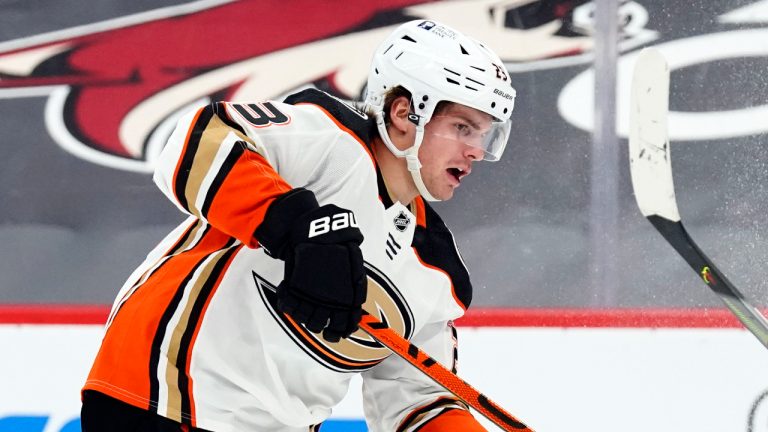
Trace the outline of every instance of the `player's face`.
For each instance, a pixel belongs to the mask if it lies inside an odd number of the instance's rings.
[[[436,198],[440,200],[449,200],[453,195],[454,191],[460,184],[463,178],[470,173],[474,161],[483,159],[484,153],[482,146],[484,136],[491,129],[492,119],[489,115],[475,109],[458,104],[451,103],[432,118],[425,127],[424,137],[419,152],[419,158],[422,164],[421,172],[422,178],[429,192]]]

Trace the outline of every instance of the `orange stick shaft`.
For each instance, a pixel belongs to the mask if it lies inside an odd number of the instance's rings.
[[[469,406],[476,410],[502,429],[509,432],[534,432],[530,428],[488,398],[403,337],[370,314],[364,313],[360,325],[363,330],[380,343],[407,361],[463,401]]]

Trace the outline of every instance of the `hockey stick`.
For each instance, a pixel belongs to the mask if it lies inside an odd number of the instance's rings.
[[[471,407],[479,412],[502,429],[509,432],[535,432],[487,397],[478,391],[395,331],[364,310],[360,324],[360,328],[385,347],[402,358]],[[260,292],[270,291],[275,294],[277,288],[256,273],[252,272],[253,279]]]
[[[427,354],[370,314],[364,313],[360,325],[362,329],[377,341],[418,369],[423,373],[471,407],[479,412],[495,424],[505,431],[533,431],[524,424],[431,357]]]
[[[682,224],[676,201],[673,182],[667,126],[669,91],[669,70],[663,55],[657,49],[647,48],[640,53],[633,72],[630,103],[630,120],[629,153],[631,177],[636,199],[641,212],[704,281],[712,289],[739,320],[764,346],[768,347],[768,321],[736,288],[717,268],[695,243]]]

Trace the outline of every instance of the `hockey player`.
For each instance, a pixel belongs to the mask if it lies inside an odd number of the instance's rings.
[[[455,368],[456,350],[452,320],[461,316],[471,301],[470,279],[449,230],[425,200],[449,200],[476,160],[498,160],[508,139],[515,92],[499,58],[483,45],[446,26],[430,21],[411,21],[397,28],[374,53],[366,94],[367,115],[319,90],[306,90],[288,97],[284,102],[242,103],[216,102],[183,116],[158,160],[154,180],[165,195],[189,218],[160,242],[119,291],[107,323],[106,332],[83,391],[82,425],[84,432],[135,431],[315,431],[345,394],[353,373],[362,373],[365,417],[370,431],[484,431],[462,402],[357,329],[363,310],[374,315],[447,366]]]

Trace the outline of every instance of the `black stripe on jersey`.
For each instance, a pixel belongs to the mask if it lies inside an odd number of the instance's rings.
[[[284,102],[288,104],[295,105],[301,103],[309,103],[317,105],[329,112],[336,120],[351,131],[364,143],[370,148],[371,139],[376,130],[375,121],[364,114],[355,108],[340,100],[320,90],[313,88],[309,88],[286,97]]]
[[[179,239],[171,248],[166,254],[165,256],[172,256],[179,252],[182,245],[186,243],[190,236],[200,224],[204,223],[198,219],[187,228],[184,233]],[[210,226],[206,226],[203,235],[209,230]]]
[[[425,208],[426,228],[416,225],[412,244],[423,261],[430,265],[444,270],[449,276],[453,285],[456,296],[466,310],[472,301],[472,287],[469,274],[458,251],[452,234],[438,215],[426,201]]]
[[[148,366],[150,385],[150,411],[157,414],[157,407],[156,403],[159,399],[159,388],[160,384],[157,373],[161,355],[161,347],[166,334],[167,327],[170,321],[178,307],[183,297],[184,289],[192,278],[195,273],[208,257],[206,254],[196,263],[181,283],[165,310],[158,324],[151,347],[150,360]]]
[[[208,224],[198,218],[196,222],[191,225],[163,258],[164,260],[152,273],[145,278],[145,283],[149,280],[151,276],[163,267],[169,261],[175,256],[184,252],[181,248],[184,244],[186,244],[190,236],[194,232],[201,226],[203,226],[203,230],[198,239],[197,243],[188,245],[188,248],[191,249],[205,237],[212,227]]]
[[[397,252],[393,244],[388,240],[386,240],[386,246],[390,249],[386,251],[389,256],[390,254],[389,255],[390,250],[392,254],[396,256]],[[390,255],[390,260],[392,258]]]
[[[178,253],[182,245],[186,243],[191,233],[195,231],[195,228],[203,222],[198,220],[190,225],[183,234],[165,255],[159,259],[164,261],[146,276],[142,275],[136,282],[133,288],[144,279],[144,283],[150,279],[152,275],[164,266],[167,262],[169,258]],[[125,299],[118,307],[116,311],[111,316],[108,323],[114,320],[117,315],[125,304],[128,299]],[[206,226],[204,234],[210,227]],[[131,296],[135,294],[135,292],[131,294]]]
[[[211,103],[214,114],[218,116],[223,123],[227,126],[239,132],[244,135],[247,135],[243,127],[232,119],[226,109],[225,103],[221,102]]]
[[[189,176],[202,136],[214,114],[212,105],[209,105],[202,109],[195,123],[192,127],[193,128],[185,147],[184,153],[182,156],[180,165],[176,174],[176,182],[174,185],[174,189],[176,197],[182,207],[191,213],[186,195],[186,188]]]
[[[242,141],[236,141],[233,146],[216,175],[208,189],[201,211],[201,216],[207,219],[207,215],[211,206],[213,200],[224,181],[240,158],[246,150],[247,144]]]
[[[402,249],[402,248],[392,235],[391,233],[388,233],[389,240],[392,242],[397,249]],[[393,250],[393,252],[396,252],[394,249]],[[387,243],[389,243],[388,241]]]
[[[436,415],[433,418],[451,409],[460,409],[455,405],[459,402],[455,399],[449,398],[440,398],[434,402],[424,406],[410,413],[397,429],[396,432],[401,432],[406,430],[413,425],[413,423],[419,420],[422,415],[441,407],[446,407]],[[419,428],[423,426],[422,424]]]
[[[433,420],[446,413],[447,412],[458,409],[460,409],[456,407],[447,407],[443,409],[438,413],[431,418],[414,429],[413,430],[412,432],[416,432],[420,431],[424,428]]]
[[[237,240],[233,238],[222,249],[230,249],[222,255],[216,263],[209,276],[200,291],[199,295],[194,301],[184,332],[182,336],[176,362],[176,366],[178,371],[178,384],[181,397],[182,423],[187,423],[191,425],[191,421],[188,416],[191,412],[191,401],[189,383],[189,377],[187,374],[187,360],[191,347],[191,342],[198,322],[202,319],[203,309],[206,303],[211,296],[216,283],[226,266],[230,261],[235,253],[241,249],[242,245],[233,248]]]
[[[394,204],[387,190],[386,186],[384,182],[383,177],[378,166],[376,166],[377,184],[380,199],[385,208],[389,208]]]

